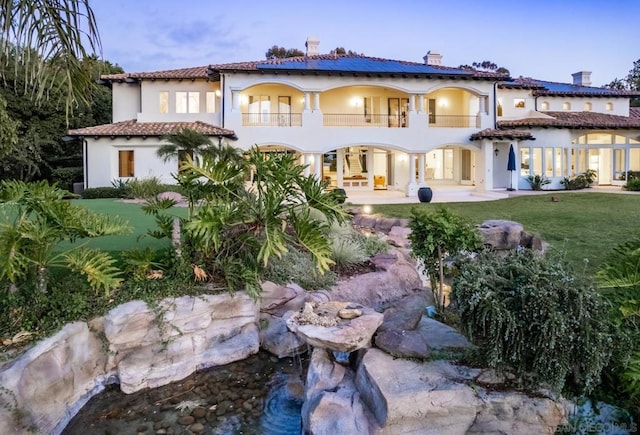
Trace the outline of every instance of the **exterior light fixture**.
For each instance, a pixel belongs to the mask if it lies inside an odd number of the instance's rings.
[[[372,213],[372,207],[369,205],[365,205],[364,207],[363,205],[362,212],[367,215]]]
[[[497,157],[499,154],[499,150],[497,147],[494,151],[495,156]]]

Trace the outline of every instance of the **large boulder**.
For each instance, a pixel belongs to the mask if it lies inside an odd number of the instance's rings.
[[[312,353],[307,374],[305,390],[305,399],[302,410],[302,420],[304,433],[312,435],[359,434],[365,435],[370,433],[370,423],[371,419],[366,408],[362,402],[354,383],[354,375],[352,370],[335,362],[331,358],[329,351],[317,347]]]
[[[566,421],[567,407],[565,402],[558,402],[542,397],[530,397],[513,391],[489,391],[474,383],[481,370],[454,365],[450,361],[440,360],[421,363],[402,359],[396,359],[377,349],[362,351],[356,377],[356,386],[361,398],[367,404],[381,429],[376,433],[383,434],[414,433],[434,434],[501,433],[534,434],[553,434],[558,426]]]
[[[260,300],[260,339],[261,347],[280,358],[294,356],[303,353],[307,350],[307,344],[295,334],[288,329],[286,323],[289,317],[299,310],[310,297],[301,287],[296,284],[280,285],[269,282],[263,282]]]
[[[0,425],[3,433],[28,433],[32,427],[42,433],[59,433],[70,418],[95,394],[102,390],[107,376],[107,359],[102,341],[84,322],[75,322],[67,325],[55,335],[39,342],[19,358],[6,365],[0,373]]]
[[[490,246],[496,250],[502,250],[515,249],[519,246],[524,230],[523,226],[516,222],[505,220],[486,220],[478,228],[483,240],[484,244]]]
[[[139,301],[124,304],[109,312],[104,319],[104,334],[109,343],[109,349],[113,354],[122,391],[129,393],[145,388],[154,388],[185,377],[199,369],[241,360],[259,351],[258,307],[245,293],[239,293],[232,297],[225,295],[209,295],[162,300],[155,309]]]
[[[373,262],[378,265],[376,271],[363,274],[341,280],[333,286],[328,294],[333,301],[348,300],[369,307],[376,308],[392,300],[398,299],[408,294],[412,294],[414,290],[423,288],[423,281],[416,268],[415,262],[407,251],[400,249],[393,248],[386,254]]]

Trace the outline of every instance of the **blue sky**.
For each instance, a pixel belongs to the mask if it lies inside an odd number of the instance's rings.
[[[626,75],[640,55],[640,34],[636,19],[640,14],[640,0],[546,0],[511,2],[488,0],[340,0],[293,1],[217,0],[93,0],[91,4],[96,16],[102,40],[104,58],[123,67],[127,72],[152,71],[238,61],[260,60],[271,45],[304,50],[304,43],[309,34],[320,39],[320,51],[324,53],[341,46],[369,56],[420,62],[428,50],[438,50],[443,56],[443,65],[452,66],[487,60],[508,68],[514,78],[521,75],[550,81],[571,82],[571,73],[583,70],[592,71],[593,85],[599,86]]]

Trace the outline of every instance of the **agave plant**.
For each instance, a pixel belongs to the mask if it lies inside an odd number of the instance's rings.
[[[46,292],[48,275],[51,268],[62,267],[84,275],[91,287],[97,290],[103,289],[106,294],[120,283],[119,270],[114,266],[115,260],[106,253],[74,244],[77,240],[113,234],[121,234],[131,230],[129,225],[119,219],[95,214],[64,199],[70,193],[44,181],[33,183],[6,180],[0,183],[0,204],[2,204],[3,219],[0,223],[0,280],[8,280],[14,289],[33,279],[39,291]],[[70,248],[61,248],[62,241],[73,242]]]

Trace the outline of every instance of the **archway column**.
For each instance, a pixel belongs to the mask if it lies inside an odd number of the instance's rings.
[[[313,105],[313,111],[319,111],[320,109],[320,93],[318,92],[314,92],[313,94],[314,98]]]
[[[312,154],[310,153],[304,153],[303,156],[303,161],[305,166],[304,173],[305,177],[309,177],[311,173],[310,163]]]
[[[322,179],[323,159],[323,154],[319,153],[315,153],[313,154],[314,166],[314,175],[318,181]]]
[[[411,197],[417,195],[418,186],[416,182],[416,166],[415,162],[416,154],[410,153],[408,157],[409,159],[409,181],[406,188],[406,196]]]
[[[419,187],[426,186],[425,177],[425,153],[420,153],[418,156],[418,185]]]

